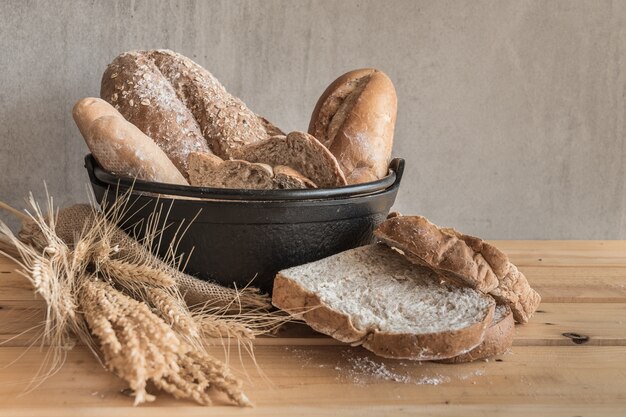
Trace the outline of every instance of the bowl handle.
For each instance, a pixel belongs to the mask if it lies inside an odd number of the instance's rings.
[[[395,158],[390,162],[389,169],[394,171],[396,175],[396,177],[393,186],[398,186],[402,178],[405,166],[405,160],[402,158]]]

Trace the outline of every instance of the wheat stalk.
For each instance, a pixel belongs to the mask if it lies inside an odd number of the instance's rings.
[[[79,294],[79,298],[83,313],[91,331],[97,338],[106,363],[109,369],[128,382],[135,395],[135,405],[155,398],[146,391],[147,382],[151,381],[159,388],[179,398],[190,398],[202,404],[210,404],[209,388],[225,393],[232,401],[239,405],[250,405],[249,401],[243,392],[241,382],[233,376],[224,364],[201,350],[196,350],[180,339],[175,331],[162,319],[150,311],[147,305],[133,299],[104,282],[93,277],[85,281]]]
[[[79,205],[56,212],[49,197],[46,213],[42,210],[31,195],[29,199],[31,213],[27,212],[19,239],[13,235],[6,225],[0,224],[3,247],[8,247],[23,274],[47,303],[47,315],[42,341],[52,346],[44,362],[50,365],[49,371],[40,381],[60,368],[75,335],[93,351],[106,367],[128,382],[135,395],[135,404],[155,399],[145,390],[148,382],[178,398],[189,398],[203,404],[210,404],[210,390],[221,391],[237,405],[250,405],[239,380],[232,375],[225,364],[207,353],[201,335],[221,339],[234,338],[252,354],[252,340],[255,336],[270,331],[289,319],[284,316],[268,312],[269,298],[252,288],[228,289],[215,284],[201,282],[153,256],[146,247],[126,235],[108,219],[118,219],[119,213],[101,214],[91,206]],[[179,288],[192,293],[190,298],[203,299],[192,314],[180,293]],[[155,223],[152,219],[151,233],[143,243],[159,245]],[[176,252],[173,246],[166,251],[171,254]],[[127,207],[123,201],[116,206]]]
[[[106,364],[109,369],[128,382],[135,395],[135,405],[154,399],[146,391],[146,385],[148,380],[161,378],[166,375],[178,372],[177,360],[181,344],[174,331],[163,321],[151,312],[147,305],[133,299],[104,282],[92,277],[85,281],[79,293],[79,300],[82,312],[91,331],[98,338],[100,348]]]
[[[198,326],[193,316],[184,303],[178,294],[174,293],[170,290],[154,287],[149,287],[144,289],[146,301],[153,307],[153,311],[173,328],[178,334],[183,336],[189,341],[194,342],[199,336]]]
[[[144,285],[162,287],[174,287],[176,283],[173,278],[166,273],[147,265],[133,263],[112,259],[98,265],[98,269],[112,279],[126,285]]]

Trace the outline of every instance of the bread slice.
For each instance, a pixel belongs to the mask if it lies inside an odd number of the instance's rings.
[[[523,323],[527,323],[538,307],[541,301],[540,295],[531,287],[523,273],[513,264],[509,262],[509,271],[505,277],[500,282],[498,287],[489,293],[495,298],[498,303],[507,304],[511,309],[516,322]]]
[[[464,354],[448,359],[441,360],[442,363],[464,363],[487,358],[505,353],[512,345],[515,332],[515,325],[513,316],[510,308],[505,305],[497,305],[495,311],[492,323],[486,331],[483,342],[479,346]]]
[[[317,185],[312,181],[304,176],[294,169],[290,167],[282,165],[273,167],[275,188],[284,189],[294,189],[313,188],[317,188]]]
[[[239,189],[282,189],[315,188],[315,184],[291,168],[279,166],[274,169],[267,164],[253,163],[241,160],[223,160],[216,155],[204,153],[191,153],[189,157],[189,168],[188,175],[192,186]]]
[[[482,343],[485,330],[492,321],[495,303],[492,298],[470,288],[463,288],[442,284],[438,276],[428,269],[414,265],[397,252],[383,245],[375,244],[349,250],[318,261],[280,271],[274,281],[272,304],[304,320],[314,329],[343,342],[360,345],[383,357],[422,360],[436,360],[454,357],[465,353]]]
[[[285,136],[275,136],[264,141],[244,146],[234,151],[233,157],[251,162],[268,164],[274,166],[281,165],[293,168],[320,187],[334,187],[346,185],[346,179],[335,158],[323,145],[312,136],[303,132],[292,132]]]
[[[273,188],[273,172],[270,166],[263,164],[255,164],[244,161],[236,160],[228,160],[224,161],[215,155],[203,153],[192,153],[189,157],[189,170],[188,172],[190,184],[194,186],[240,189],[269,189]]]
[[[525,277],[509,260],[503,252],[479,238],[463,234],[451,228],[440,228],[421,216],[400,216],[385,220],[374,232],[375,236],[388,245],[401,250],[408,259],[416,264],[429,267],[448,279],[461,285],[466,285],[492,295],[501,303],[509,305],[517,322],[526,323],[540,303],[540,295],[531,288]]]

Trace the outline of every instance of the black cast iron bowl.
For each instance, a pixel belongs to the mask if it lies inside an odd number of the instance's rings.
[[[190,254],[184,271],[200,278],[216,281],[224,285],[246,286],[254,277],[252,285],[271,292],[274,275],[281,269],[317,260],[371,242],[373,229],[385,219],[396,198],[404,168],[404,160],[397,158],[391,161],[389,175],[377,181],[329,189],[273,190],[242,190],[205,188],[148,182],[114,175],[102,169],[90,153],[85,158],[85,164],[97,201],[101,204],[112,204],[117,196],[129,191],[130,201],[118,225],[138,239],[144,236],[148,217],[157,210],[168,215],[161,217],[159,226],[163,231],[159,246],[152,250],[162,257],[177,231],[187,230],[178,241],[177,253]]]

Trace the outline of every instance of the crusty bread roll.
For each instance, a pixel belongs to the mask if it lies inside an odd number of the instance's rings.
[[[291,167],[315,183],[319,187],[334,187],[346,185],[346,180],[336,159],[320,142],[310,135],[304,132],[293,131],[286,136],[279,135],[258,143],[247,145],[236,150],[234,156],[238,159],[259,163],[264,163],[274,166],[280,165]]]
[[[229,94],[214,76],[206,70],[188,58],[168,50],[129,51],[117,57],[107,68],[102,79],[101,96],[116,107],[130,121],[151,137],[159,145],[182,172],[188,172],[188,157],[191,152],[213,153],[227,160],[231,156],[233,150],[243,145],[264,140],[281,131],[266,120],[257,116],[239,99]]]
[[[315,184],[298,172],[288,167],[277,166],[274,170],[270,165],[259,163],[253,163],[241,160],[223,160],[215,155],[199,153],[192,153],[189,158],[189,180],[192,186],[239,189],[284,189],[315,188]]]
[[[370,68],[348,72],[337,79],[327,88],[319,99],[312,114],[308,131],[323,144],[336,156],[349,184],[367,182],[382,178],[387,175],[392,148],[397,108],[397,99],[395,89],[392,82],[383,72]]]
[[[132,124],[126,121],[122,115],[110,105],[101,99],[93,98],[85,98],[76,103],[73,110],[73,117],[94,157],[104,169],[113,173],[149,181],[176,184],[188,185],[187,181],[157,144]]]

